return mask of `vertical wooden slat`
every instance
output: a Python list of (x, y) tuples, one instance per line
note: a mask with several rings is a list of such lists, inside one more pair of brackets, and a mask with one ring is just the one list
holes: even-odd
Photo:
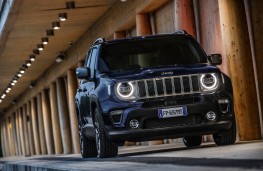
[(17, 134), (16, 129), (17, 131), (16, 127), (15, 118), (15, 114), (14, 112), (11, 116), (12, 130), (13, 139), (14, 141), (15, 155), (19, 155), (18, 147)]
[(67, 72), (67, 76), (68, 92), (69, 112), (70, 123), (72, 139), (73, 145), (74, 153), (80, 153), (79, 135), (78, 128), (78, 121), (75, 104), (75, 96), (78, 84), (77, 85), (77, 80), (75, 72), (75, 70), (71, 69), (70, 68)]
[(136, 26), (137, 36), (141, 36), (150, 35), (152, 34), (151, 26), (150, 17), (148, 13), (144, 13), (140, 14), (136, 14)]
[(190, 34), (194, 36), (196, 39), (196, 29), (195, 18), (194, 13), (193, 0), (176, 0), (174, 1), (175, 9), (175, 28), (176, 30), (181, 29), (185, 30)]
[(13, 137), (12, 126), (13, 126), (11, 121), (11, 117), (8, 117), (7, 120), (7, 127), (8, 133), (7, 131), (8, 135), (9, 142), (10, 148), (10, 155), (13, 156), (15, 155), (15, 146)]
[(258, 107), (256, 99), (256, 89), (254, 76), (253, 69), (252, 58), (248, 33), (247, 24), (244, 20), (246, 19), (244, 4), (239, 1), (235, 0), (219, 0), (219, 6), (223, 46), (229, 61), (231, 77), (234, 89), (235, 108), (236, 118), (239, 130), (239, 134), (240, 140), (250, 140), (261, 139), (260, 125), (258, 111)]
[(5, 119), (3, 122), (3, 128), (4, 142), (5, 146), (4, 144), (5, 148), (5, 152), (6, 156), (10, 156), (10, 148), (8, 139), (7, 126), (7, 122)]
[(38, 93), (37, 98), (37, 110), (38, 122), (39, 136), (40, 140), (41, 152), (43, 154), (47, 154), (47, 151), (46, 140), (44, 126), (43, 118), (42, 105), (42, 97), (41, 93)]
[(23, 115), (22, 108), (19, 108), (18, 111), (19, 113), (18, 114), (19, 118), (18, 116), (19, 120), (19, 127), (20, 135), (20, 139), (22, 150), (22, 155), (24, 155), (25, 157), (26, 153), (25, 141), (23, 122)]
[(29, 141), (30, 151), (31, 155), (35, 155), (37, 153), (35, 153), (34, 138), (33, 133), (32, 120), (31, 103), (30, 101), (27, 102), (27, 106), (28, 122), (28, 127)]
[(28, 125), (27, 127), (28, 123), (27, 110), (27, 108), (26, 103), (22, 108), (23, 112), (22, 110), (23, 122), (24, 135), (25, 147), (25, 156), (27, 156), (31, 155), (30, 152), (30, 147), (29, 140), (28, 136), (29, 138), (28, 131)]
[(63, 150), (64, 152), (62, 153), (67, 154), (72, 153), (72, 147), (71, 136), (70, 125), (68, 109), (66, 97), (66, 92), (63, 78), (59, 78), (56, 80), (57, 90), (58, 109), (59, 115), (60, 125), (62, 138)]
[(61, 134), (59, 118), (58, 108), (57, 97), (56, 88), (56, 84), (54, 81), (50, 86), (50, 97), (51, 113), (51, 117), (53, 132), (54, 140), (55, 152), (56, 154), (60, 154), (63, 153), (62, 143)]
[(37, 115), (37, 105), (36, 100), (37, 99), (33, 98), (31, 100), (31, 108), (32, 124), (33, 131), (34, 143), (36, 155), (40, 155), (41, 153), (40, 139), (39, 134), (38, 116)]
[(48, 90), (44, 90), (46, 89), (42, 90), (42, 106), (43, 120), (45, 133), (46, 141), (47, 148), (48, 154), (54, 154), (54, 143), (52, 130), (51, 117), (50, 103), (49, 100)]
[(19, 110), (18, 108), (15, 114), (16, 129), (17, 136), (18, 148), (18, 153), (19, 151), (18, 155), (22, 155), (22, 151), (21, 138), (20, 132), (19, 127), (20, 129), (19, 124)]
[(6, 149), (5, 144), (4, 137), (3, 126), (4, 124), (3, 119), (0, 124), (2, 125), (0, 125), (1, 133), (1, 144), (3, 157), (6, 157), (6, 150), (5, 147)]
[(263, 73), (261, 68), (263, 68), (263, 50), (262, 46), (263, 42), (263, 5), (262, 0), (255, 0), (251, 1), (249, 0), (245, 0), (245, 4), (247, 17), (248, 21), (248, 26), (250, 38), (251, 47), (252, 55), (254, 60), (253, 61), (256, 81), (257, 91), (259, 106), (260, 121), (261, 129), (261, 134), (263, 138), (263, 115), (262, 117), (263, 110), (262, 112), (263, 106)]

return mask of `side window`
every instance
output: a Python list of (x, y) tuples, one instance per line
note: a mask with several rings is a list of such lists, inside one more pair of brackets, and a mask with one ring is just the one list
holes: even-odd
[(91, 73), (90, 74), (91, 78), (94, 78), (95, 74), (96, 64), (97, 51), (97, 47), (94, 47), (92, 50), (92, 52), (90, 56), (90, 60), (89, 58), (90, 62), (89, 64), (90, 70)]
[(84, 65), (85, 67), (89, 67), (90, 63), (92, 50), (89, 50), (88, 54), (87, 55), (86, 60)]

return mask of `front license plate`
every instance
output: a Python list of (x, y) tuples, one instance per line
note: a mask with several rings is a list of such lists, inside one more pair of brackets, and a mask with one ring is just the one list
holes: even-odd
[(158, 114), (159, 118), (165, 118), (174, 117), (183, 116), (187, 116), (187, 107), (185, 106), (182, 106), (178, 107), (163, 109), (158, 109)]

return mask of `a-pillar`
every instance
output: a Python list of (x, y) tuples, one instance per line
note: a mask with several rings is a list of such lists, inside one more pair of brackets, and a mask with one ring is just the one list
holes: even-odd
[(45, 133), (46, 141), (47, 148), (48, 154), (54, 154), (54, 143), (52, 129), (51, 118), (51, 114), (49, 98), (48, 92), (49, 91), (44, 89), (43, 91), (42, 89), (42, 106), (43, 120)]
[(176, 0), (174, 1), (175, 5), (175, 29), (178, 30), (186, 30), (187, 32), (195, 37), (196, 37), (196, 29), (195, 18), (194, 13), (193, 0)]
[(52, 82), (50, 86), (50, 96), (51, 114), (51, 119), (53, 132), (54, 140), (55, 153), (58, 154), (64, 153), (63, 152), (62, 143), (61, 134), (59, 118), (58, 107), (57, 98), (56, 87), (56, 83), (54, 82)]
[(78, 84), (77, 85), (77, 80), (75, 72), (75, 70), (71, 69), (70, 68), (67, 72), (67, 76), (68, 92), (69, 113), (70, 122), (73, 147), (74, 153), (80, 153), (79, 135), (78, 128), (78, 120), (76, 110), (74, 97), (75, 97), (76, 92)]
[(28, 122), (28, 131), (30, 151), (31, 155), (35, 155), (36, 154), (35, 151), (33, 135), (32, 120), (31, 105), (30, 101), (27, 102), (27, 106)]
[(18, 155), (23, 155), (22, 150), (21, 138), (20, 134), (19, 119), (19, 110), (18, 108), (15, 114), (16, 129), (17, 137), (18, 151)]
[(253, 70), (252, 58), (250, 46), (247, 22), (244, 21), (246, 18), (244, 3), (236, 0), (219, 0), (219, 10), (220, 14), (221, 28), (223, 44), (224, 49), (229, 61), (230, 73), (234, 91), (235, 106), (235, 110), (237, 123), (239, 130), (239, 134), (240, 140), (252, 140), (261, 139), (261, 135), (260, 126), (258, 106), (256, 99), (257, 95)]
[(24, 155), (25, 157), (26, 153), (25, 140), (24, 136), (25, 137), (24, 133), (23, 120), (23, 115), (22, 108), (20, 108), (18, 109), (19, 123), (20, 138), (20, 139), (22, 150), (22, 155)]
[(56, 81), (57, 95), (59, 118), (61, 131), (63, 148), (64, 152), (62, 153), (67, 154), (72, 153), (72, 147), (71, 136), (70, 125), (68, 109), (67, 102), (66, 91), (63, 78), (58, 78)]
[[(140, 13), (142, 14), (137, 14), (136, 17), (136, 28), (137, 36), (143, 36), (150, 35), (152, 34), (151, 23), (150, 17), (148, 13)], [(151, 145), (163, 144), (165, 142), (162, 140), (158, 140), (156, 141), (149, 141), (148, 144)]]
[(29, 138), (28, 131), (28, 122), (27, 111), (27, 107), (25, 104), (22, 108), (23, 112), (22, 110), (23, 120), (23, 125), (24, 133), (25, 149), (25, 156), (27, 156), (31, 155), (30, 152), (30, 147), (29, 140), (28, 136)]
[(38, 93), (37, 96), (37, 112), (38, 120), (39, 136), (40, 140), (41, 152), (43, 154), (47, 154), (46, 140), (44, 126), (43, 118), (42, 105), (42, 97), (41, 93)]
[(37, 111), (37, 103), (35, 98), (32, 98), (31, 101), (31, 111), (32, 123), (33, 133), (34, 143), (36, 155), (40, 155), (41, 153), (40, 139), (39, 134), (38, 120)]

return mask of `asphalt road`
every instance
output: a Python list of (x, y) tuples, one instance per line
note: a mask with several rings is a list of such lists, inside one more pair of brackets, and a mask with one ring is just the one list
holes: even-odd
[(183, 145), (178, 143), (172, 144), (167, 144), (155, 146), (145, 146), (120, 148), (119, 157), (105, 159), (93, 158), (85, 159), (81, 158), (79, 154), (73, 155), (63, 155), (41, 156), (26, 157), (4, 158), (0, 159), (0, 163), (3, 165), (2, 170), (28, 170), (32, 171), (37, 170), (53, 171), (54, 170), (69, 170), (73, 171), (78, 170), (85, 170), (100, 171), (104, 170), (111, 171), (121, 171), (125, 170), (130, 171), (138, 170), (143, 171), (161, 171), (180, 170), (188, 171), (192, 170), (203, 171), (213, 170), (228, 171), (259, 170), (263, 171), (263, 142), (261, 141), (254, 142), (238, 143), (234, 145), (218, 147), (213, 144), (205, 144), (200, 147), (190, 149), (183, 147)]

